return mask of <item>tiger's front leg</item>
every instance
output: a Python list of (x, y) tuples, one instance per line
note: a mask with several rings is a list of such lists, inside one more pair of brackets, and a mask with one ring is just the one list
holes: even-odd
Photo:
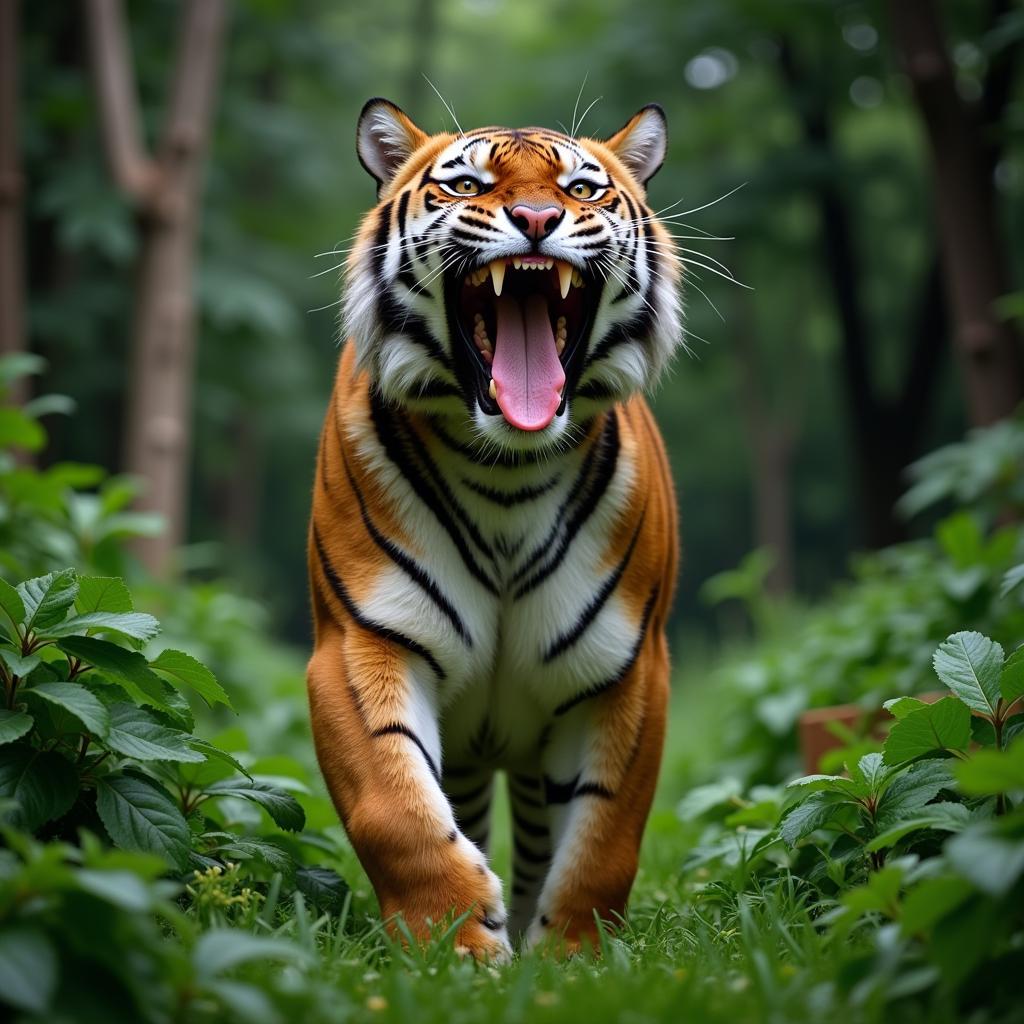
[(664, 737), (669, 687), (668, 651), (664, 634), (651, 630), (640, 658), (614, 689), (592, 698), (584, 696), (559, 716), (543, 755), (544, 787), (555, 849), (525, 940), (528, 947), (551, 944), (561, 952), (573, 952), (587, 945), (597, 949), (597, 917), (613, 923), (623, 915), (637, 869), (639, 848), (656, 786)]
[(317, 640), (308, 675), (312, 723), (318, 757), (330, 792), (351, 841), (375, 889), (383, 916), (393, 931), (395, 915), (401, 915), (417, 937), (424, 937), (450, 914), (470, 913), (456, 936), (457, 947), (481, 960), (506, 960), (510, 955), (500, 880), (489, 869), (483, 853), (461, 833), (440, 784), (440, 743), (437, 723), (428, 689), (414, 679), (403, 653), (389, 643), (348, 623), (343, 627), (321, 615)]

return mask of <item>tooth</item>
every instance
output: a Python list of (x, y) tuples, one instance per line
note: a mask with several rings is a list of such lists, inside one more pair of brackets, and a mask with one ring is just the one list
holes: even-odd
[(577, 270), (573, 268), (572, 275), (572, 282), (573, 286), (578, 287), (583, 287), (583, 281), (582, 274)]
[(489, 263), (489, 268), (495, 295), (500, 297), (502, 290), (506, 267), (504, 260), (496, 260)]
[(487, 349), (482, 349), (481, 352), (481, 356), (486, 364), (490, 365), (493, 359), (493, 353)]
[(545, 261), (545, 269), (548, 270), (552, 269), (553, 265), (553, 261), (549, 259)]
[(560, 356), (564, 350), (566, 344), (566, 340), (562, 337), (558, 337), (556, 340), (556, 350), (558, 355)]
[(493, 378), (491, 378), (489, 384), (489, 394), (492, 400), (496, 401), (497, 397), (496, 386), (495, 382)]
[(522, 263), (521, 259), (517, 258), (513, 258), (512, 262), (514, 269), (518, 270), (522, 268)]
[(558, 261), (557, 266), (561, 296), (564, 300), (567, 296), (570, 288), (573, 272), (573, 268), (568, 264), (562, 261)]

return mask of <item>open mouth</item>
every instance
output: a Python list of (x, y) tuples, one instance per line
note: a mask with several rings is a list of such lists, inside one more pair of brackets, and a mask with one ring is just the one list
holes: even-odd
[(527, 431), (543, 430), (561, 412), (579, 376), (586, 339), (591, 329), (600, 294), (599, 281), (566, 262), (537, 255), (497, 259), (464, 275), (446, 280), (446, 304), (450, 329), (461, 336), (463, 345), (455, 344), (457, 368), (469, 395), (474, 393), (483, 413), (503, 416), (511, 426)]

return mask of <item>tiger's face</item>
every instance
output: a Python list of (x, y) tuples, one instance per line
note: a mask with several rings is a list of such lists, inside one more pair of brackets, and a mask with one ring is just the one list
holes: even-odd
[(555, 444), (577, 424), (655, 381), (682, 339), (678, 263), (671, 238), (647, 207), (644, 186), (665, 158), (666, 124), (660, 107), (646, 106), (609, 140), (579, 139), (544, 129), (486, 128), (462, 134), (426, 135), (396, 106), (379, 98), (366, 104), (358, 126), (358, 154), (379, 185), (379, 203), (364, 221), (347, 267), (345, 326), (375, 387), (390, 401), (413, 410), (469, 419), (477, 436), (507, 447), (529, 449)]

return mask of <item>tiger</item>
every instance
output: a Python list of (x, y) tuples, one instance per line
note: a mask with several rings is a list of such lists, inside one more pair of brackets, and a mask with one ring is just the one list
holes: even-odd
[[(317, 453), (308, 546), (314, 633), (307, 688), (315, 747), (327, 788), (389, 927), (419, 942), (451, 920), (458, 952), (489, 963), (505, 961), (518, 949), (555, 948), (567, 954), (598, 946), (601, 922), (617, 922), (625, 913), (661, 761), (669, 687), (667, 625), (678, 560), (676, 501), (663, 443), (644, 397), (683, 342), (681, 271), (671, 235), (646, 202), (646, 185), (665, 159), (668, 123), (660, 106), (647, 105), (604, 141), (536, 127), (425, 132), (395, 104), (377, 97), (363, 107), (356, 130), (358, 159), (377, 183), (377, 203), (361, 222), (344, 269), (341, 355)], [(509, 908), (488, 857), (492, 795), (498, 770), (505, 775), (511, 815), (512, 871)]]

